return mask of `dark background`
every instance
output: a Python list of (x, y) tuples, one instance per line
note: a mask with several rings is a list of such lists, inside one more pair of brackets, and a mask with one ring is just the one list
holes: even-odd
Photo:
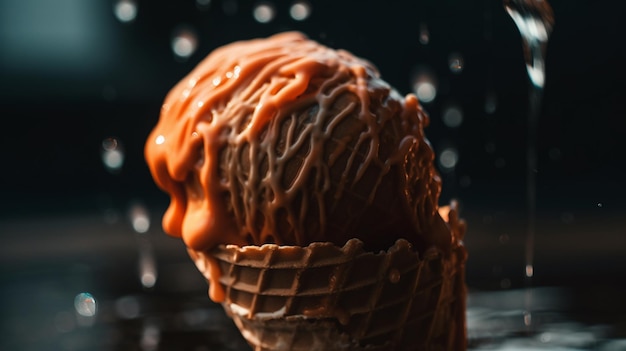
[[(412, 78), (417, 67), (429, 66), (438, 81), (437, 98), (424, 105), (432, 120), (426, 132), (437, 153), (448, 145), (458, 149), (459, 161), (453, 172), (442, 171), (444, 186), (441, 204), (457, 197), (469, 226), (466, 243), (470, 251), (468, 281), (478, 287), (500, 287), (504, 278), (521, 285), (525, 230), (527, 225), (526, 180), (528, 85), (519, 33), (499, 1), (311, 1), (312, 13), (304, 22), (289, 18), (288, 4), (276, 3), (276, 18), (269, 23), (259, 23), (252, 17), (253, 1), (212, 1), (209, 6), (199, 8), (195, 1), (139, 1), (136, 20), (123, 24), (114, 15), (111, 1), (87, 2), (64, 0), (59, 2), (2, 0), (0, 6), (0, 109), (3, 118), (0, 141), (1, 185), (0, 220), (4, 225), (0, 238), (11, 248), (30, 237), (35, 252), (47, 252), (54, 260), (54, 252), (37, 246), (38, 236), (47, 237), (45, 230), (23, 230), (19, 223), (42, 223), (60, 216), (102, 213), (111, 208), (124, 212), (130, 203), (139, 201), (155, 212), (152, 229), (159, 231), (159, 218), (169, 199), (155, 187), (142, 156), (145, 139), (158, 118), (160, 106), (167, 91), (215, 47), (237, 40), (266, 36), (285, 30), (298, 30), (331, 47), (346, 49), (377, 64), (384, 78), (404, 94), (412, 92)], [(545, 93), (537, 130), (537, 174), (536, 283), (549, 285), (624, 274), (626, 189), (622, 170), (626, 145), (626, 52), (623, 21), (626, 5), (617, 1), (552, 1), (556, 22), (548, 47)], [(172, 34), (181, 26), (196, 31), (198, 48), (188, 60), (177, 59), (171, 49)], [(120, 172), (108, 172), (101, 161), (102, 141), (113, 136), (123, 144), (126, 160)], [(442, 110), (452, 102), (463, 109), (463, 124), (457, 128), (446, 127), (441, 120)], [(463, 55), (463, 72), (450, 72), (448, 58), (454, 51)], [(419, 42), (422, 25), (431, 33), (427, 45)], [(495, 98), (495, 112), (486, 112), (485, 105), (491, 93)], [(237, 4), (235, 12), (228, 12), (228, 5)]]
[[(377, 64), (383, 78), (405, 95), (412, 91), (415, 71), (427, 66), (437, 79), (437, 99), (423, 105), (432, 118), (426, 133), (438, 155), (448, 146), (458, 150), (458, 163), (452, 171), (441, 170), (444, 185), (441, 204), (457, 198), (469, 226), (465, 242), (468, 249), (467, 277), (471, 307), (493, 305), (502, 312), (521, 309), (520, 287), (529, 285), (523, 274), (529, 216), (526, 170), (529, 89), (519, 32), (499, 1), (424, 0), (414, 1), (310, 1), (312, 13), (304, 22), (289, 17), (290, 2), (274, 2), (276, 17), (269, 23), (257, 23), (252, 14), (256, 1), (214, 0), (204, 7), (193, 1), (137, 1), (137, 18), (127, 24), (117, 20), (112, 9), (116, 1), (46, 0), (0, 0), (0, 348), (34, 350), (61, 349), (135, 349), (154, 318), (161, 323), (163, 350), (228, 338), (222, 329), (194, 329), (196, 334), (168, 323), (176, 312), (185, 313), (207, 307), (206, 285), (187, 256), (181, 241), (163, 234), (159, 220), (170, 199), (154, 185), (142, 155), (147, 135), (158, 120), (161, 103), (169, 89), (214, 48), (236, 40), (267, 36), (285, 30), (297, 30), (331, 47), (346, 49)], [(621, 1), (551, 0), (556, 23), (548, 46), (544, 98), (537, 128), (536, 217), (532, 287), (567, 287), (567, 295), (558, 294), (544, 306), (550, 312), (563, 305), (589, 324), (616, 325), (616, 337), (626, 338), (622, 282), (626, 274), (626, 184), (623, 171), (626, 147), (626, 55), (625, 32), (626, 3)], [(75, 316), (72, 300), (81, 291), (91, 291), (99, 300), (98, 328), (68, 328), (66, 316)], [(177, 59), (171, 49), (172, 36), (180, 27), (194, 31), (199, 44), (188, 60)], [(103, 140), (115, 137), (122, 145), (126, 159), (120, 171), (110, 172), (102, 162)], [(137, 234), (130, 225), (129, 209), (138, 204), (148, 212), (152, 224), (146, 234)], [(158, 278), (154, 287), (141, 286), (139, 279), (146, 256), (157, 267)], [(137, 297), (142, 315), (134, 319), (112, 311), (129, 297)], [(442, 122), (443, 111), (452, 103), (463, 110), (463, 123), (455, 129)], [(451, 73), (448, 60), (454, 52), (463, 58), (463, 72)], [(223, 314), (210, 315), (206, 325), (230, 325)], [(486, 330), (511, 327), (504, 322), (515, 312), (486, 325)], [(428, 44), (420, 43), (420, 30), (425, 26), (430, 33)], [(498, 295), (477, 295), (480, 291), (495, 291)], [(536, 301), (553, 296), (543, 292)]]

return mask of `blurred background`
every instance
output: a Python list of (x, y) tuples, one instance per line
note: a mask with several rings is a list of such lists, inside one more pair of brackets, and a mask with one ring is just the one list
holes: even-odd
[[(403, 94), (416, 93), (432, 119), (426, 133), (438, 155), (437, 164), (443, 179), (442, 205), (456, 198), (469, 225), (465, 243), (468, 249), (467, 280), (470, 293), (468, 314), (470, 349), (626, 350), (626, 306), (622, 281), (626, 276), (626, 182), (622, 172), (626, 147), (626, 84), (625, 3), (614, 1), (550, 1), (556, 21), (547, 46), (545, 85), (533, 142), (529, 143), (529, 83), (519, 30), (500, 1), (274, 1), (206, 0), (164, 1), (0, 0), (0, 109), (3, 119), (0, 151), (0, 350), (249, 350), (222, 310), (206, 298), (206, 284), (190, 261), (181, 242), (164, 234), (159, 221), (170, 199), (154, 185), (142, 154), (146, 137), (156, 123), (165, 94), (214, 48), (237, 40), (263, 37), (286, 30), (297, 30), (330, 47), (346, 49), (377, 64), (383, 78)], [(537, 198), (529, 204), (528, 152), (537, 154), (530, 191)], [(525, 272), (529, 246), (532, 250), (532, 279)], [(528, 246), (529, 219), (535, 242)]]

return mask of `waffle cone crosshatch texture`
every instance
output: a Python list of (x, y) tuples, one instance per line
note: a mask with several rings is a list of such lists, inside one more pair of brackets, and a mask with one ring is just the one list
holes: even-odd
[(248, 342), (257, 350), (461, 350), (465, 348), (465, 293), (464, 268), (466, 253), (463, 246), (457, 246), (447, 255), (434, 248), (421, 255), (414, 251), (406, 240), (400, 240), (386, 252), (374, 253), (364, 251), (359, 239), (352, 239), (342, 249), (330, 243), (314, 243), (306, 247), (267, 245), (256, 247), (221, 246), (208, 253), (189, 251), (200, 270), (206, 266), (204, 259), (216, 259), (223, 274), (219, 282), (226, 296), (222, 306), (233, 319)]

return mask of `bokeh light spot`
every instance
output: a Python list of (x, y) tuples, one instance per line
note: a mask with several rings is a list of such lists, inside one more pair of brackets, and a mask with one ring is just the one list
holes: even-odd
[(427, 103), (431, 102), (436, 98), (437, 92), (437, 84), (434, 75), (430, 69), (423, 67), (418, 67), (415, 74), (413, 76), (411, 82), (414, 94), (416, 95), (421, 103)]
[(304, 1), (298, 1), (293, 3), (290, 9), (290, 16), (295, 20), (299, 21), (303, 21), (307, 19), (310, 15), (311, 13), (311, 6), (308, 2)]
[(275, 11), (274, 7), (271, 3), (263, 2), (256, 5), (253, 10), (253, 16), (256, 21), (260, 23), (269, 23), (274, 19), (275, 15)]
[(171, 42), (171, 48), (176, 57), (183, 59), (187, 59), (196, 51), (198, 42), (197, 35), (192, 31), (188, 29), (180, 29), (174, 32), (173, 38)]
[(439, 155), (439, 163), (444, 170), (450, 170), (454, 169), (458, 161), (458, 153), (456, 149), (452, 148), (445, 148)]
[(107, 170), (113, 173), (118, 173), (123, 166), (125, 158), (124, 148), (120, 140), (114, 137), (110, 137), (103, 140), (101, 146), (101, 159), (104, 165)]
[(446, 107), (444, 111), (442, 116), (443, 122), (447, 127), (454, 128), (458, 127), (462, 124), (463, 120), (463, 111), (459, 106), (455, 105), (451, 105)]
[(136, 18), (138, 10), (136, 2), (132, 0), (120, 0), (115, 3), (114, 8), (114, 13), (117, 19), (122, 22), (126, 23), (131, 22)]

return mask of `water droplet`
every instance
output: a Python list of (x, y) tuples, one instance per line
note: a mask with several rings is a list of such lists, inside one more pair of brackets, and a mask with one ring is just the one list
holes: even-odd
[(307, 19), (310, 15), (311, 13), (311, 6), (309, 2), (305, 1), (297, 1), (295, 2), (294, 2), (290, 9), (290, 16), (295, 20), (299, 21), (303, 21)]
[(525, 268), (525, 273), (526, 277), (533, 277), (534, 273), (534, 269), (533, 265), (529, 264), (527, 264)]
[(447, 127), (454, 128), (458, 127), (462, 124), (463, 118), (463, 112), (461, 108), (457, 105), (453, 104), (454, 105), (450, 105), (444, 109), (442, 118), (444, 123)]
[(419, 37), (419, 42), (424, 45), (426, 45), (428, 44), (430, 39), (430, 34), (427, 25), (424, 23), (423, 22), (420, 26)]
[(597, 207), (600, 208), (604, 207), (603, 206), (603, 204), (601, 203), (597, 203)]
[(455, 53), (450, 54), (448, 61), (450, 71), (453, 73), (458, 74), (462, 72), (464, 68), (464, 60), (460, 53), (453, 52)]
[(149, 230), (150, 226), (150, 221), (149, 214), (146, 208), (142, 204), (136, 203), (131, 206), (129, 210), (129, 216), (133, 229), (138, 233), (145, 233)]
[(525, 49), (525, 58), (528, 75), (533, 86), (539, 89), (543, 89), (545, 80), (545, 71), (544, 67), (545, 47), (554, 24), (554, 19), (553, 12), (547, 1), (539, 0), (504, 0), (504, 5), (507, 12), (513, 20), (519, 31), (522, 38)]
[(157, 325), (151, 324), (146, 324), (143, 329), (140, 343), (142, 350), (146, 351), (150, 351), (157, 350), (160, 342), (160, 330)]
[(412, 82), (413, 91), (418, 98), (421, 103), (427, 103), (432, 102), (436, 98), (437, 92), (437, 84), (434, 75), (430, 69), (421, 67), (417, 69), (416, 74), (413, 75)]
[(187, 59), (196, 51), (198, 42), (197, 36), (194, 31), (188, 28), (183, 28), (175, 30), (171, 43), (171, 48), (176, 57), (180, 59)]
[(124, 149), (122, 144), (120, 140), (114, 137), (110, 137), (103, 140), (101, 146), (101, 159), (106, 169), (110, 172), (116, 174), (120, 171), (124, 163), (125, 157)]
[(74, 302), (74, 306), (77, 313), (82, 316), (88, 317), (92, 317), (96, 315), (97, 311), (97, 306), (96, 301), (93, 296), (89, 293), (83, 292), (85, 293), (80, 293), (75, 297)]
[(155, 255), (154, 254), (152, 244), (148, 241), (146, 237), (142, 237), (138, 242), (139, 256), (139, 278), (141, 283), (144, 288), (152, 288), (156, 284), (157, 278), (157, 271)]
[(416, 84), (415, 88), (416, 94), (421, 102), (426, 103), (431, 102), (435, 99), (437, 92), (436, 88), (432, 82), (421, 82)]
[(439, 155), (439, 163), (444, 170), (450, 170), (454, 169), (458, 161), (458, 153), (456, 149), (452, 148), (445, 148)]
[(389, 271), (388, 276), (389, 281), (394, 284), (399, 282), (401, 277), (399, 270), (394, 268)]
[(523, 321), (525, 326), (529, 327), (532, 323), (532, 316), (531, 312), (527, 311), (525, 311), (523, 315)]
[(549, 332), (543, 332), (540, 336), (540, 341), (543, 343), (548, 343), (552, 341), (552, 334)]
[(133, 0), (118, 0), (114, 6), (114, 13), (117, 19), (122, 22), (126, 23), (131, 22), (136, 18), (138, 10), (136, 2)]
[(533, 59), (532, 63), (528, 63), (526, 66), (528, 75), (533, 85), (543, 88), (545, 81), (545, 71), (543, 65), (543, 60), (539, 60)]
[(275, 15), (275, 10), (273, 4), (266, 2), (261, 2), (256, 5), (253, 10), (253, 16), (256, 21), (260, 23), (269, 23), (274, 19)]

